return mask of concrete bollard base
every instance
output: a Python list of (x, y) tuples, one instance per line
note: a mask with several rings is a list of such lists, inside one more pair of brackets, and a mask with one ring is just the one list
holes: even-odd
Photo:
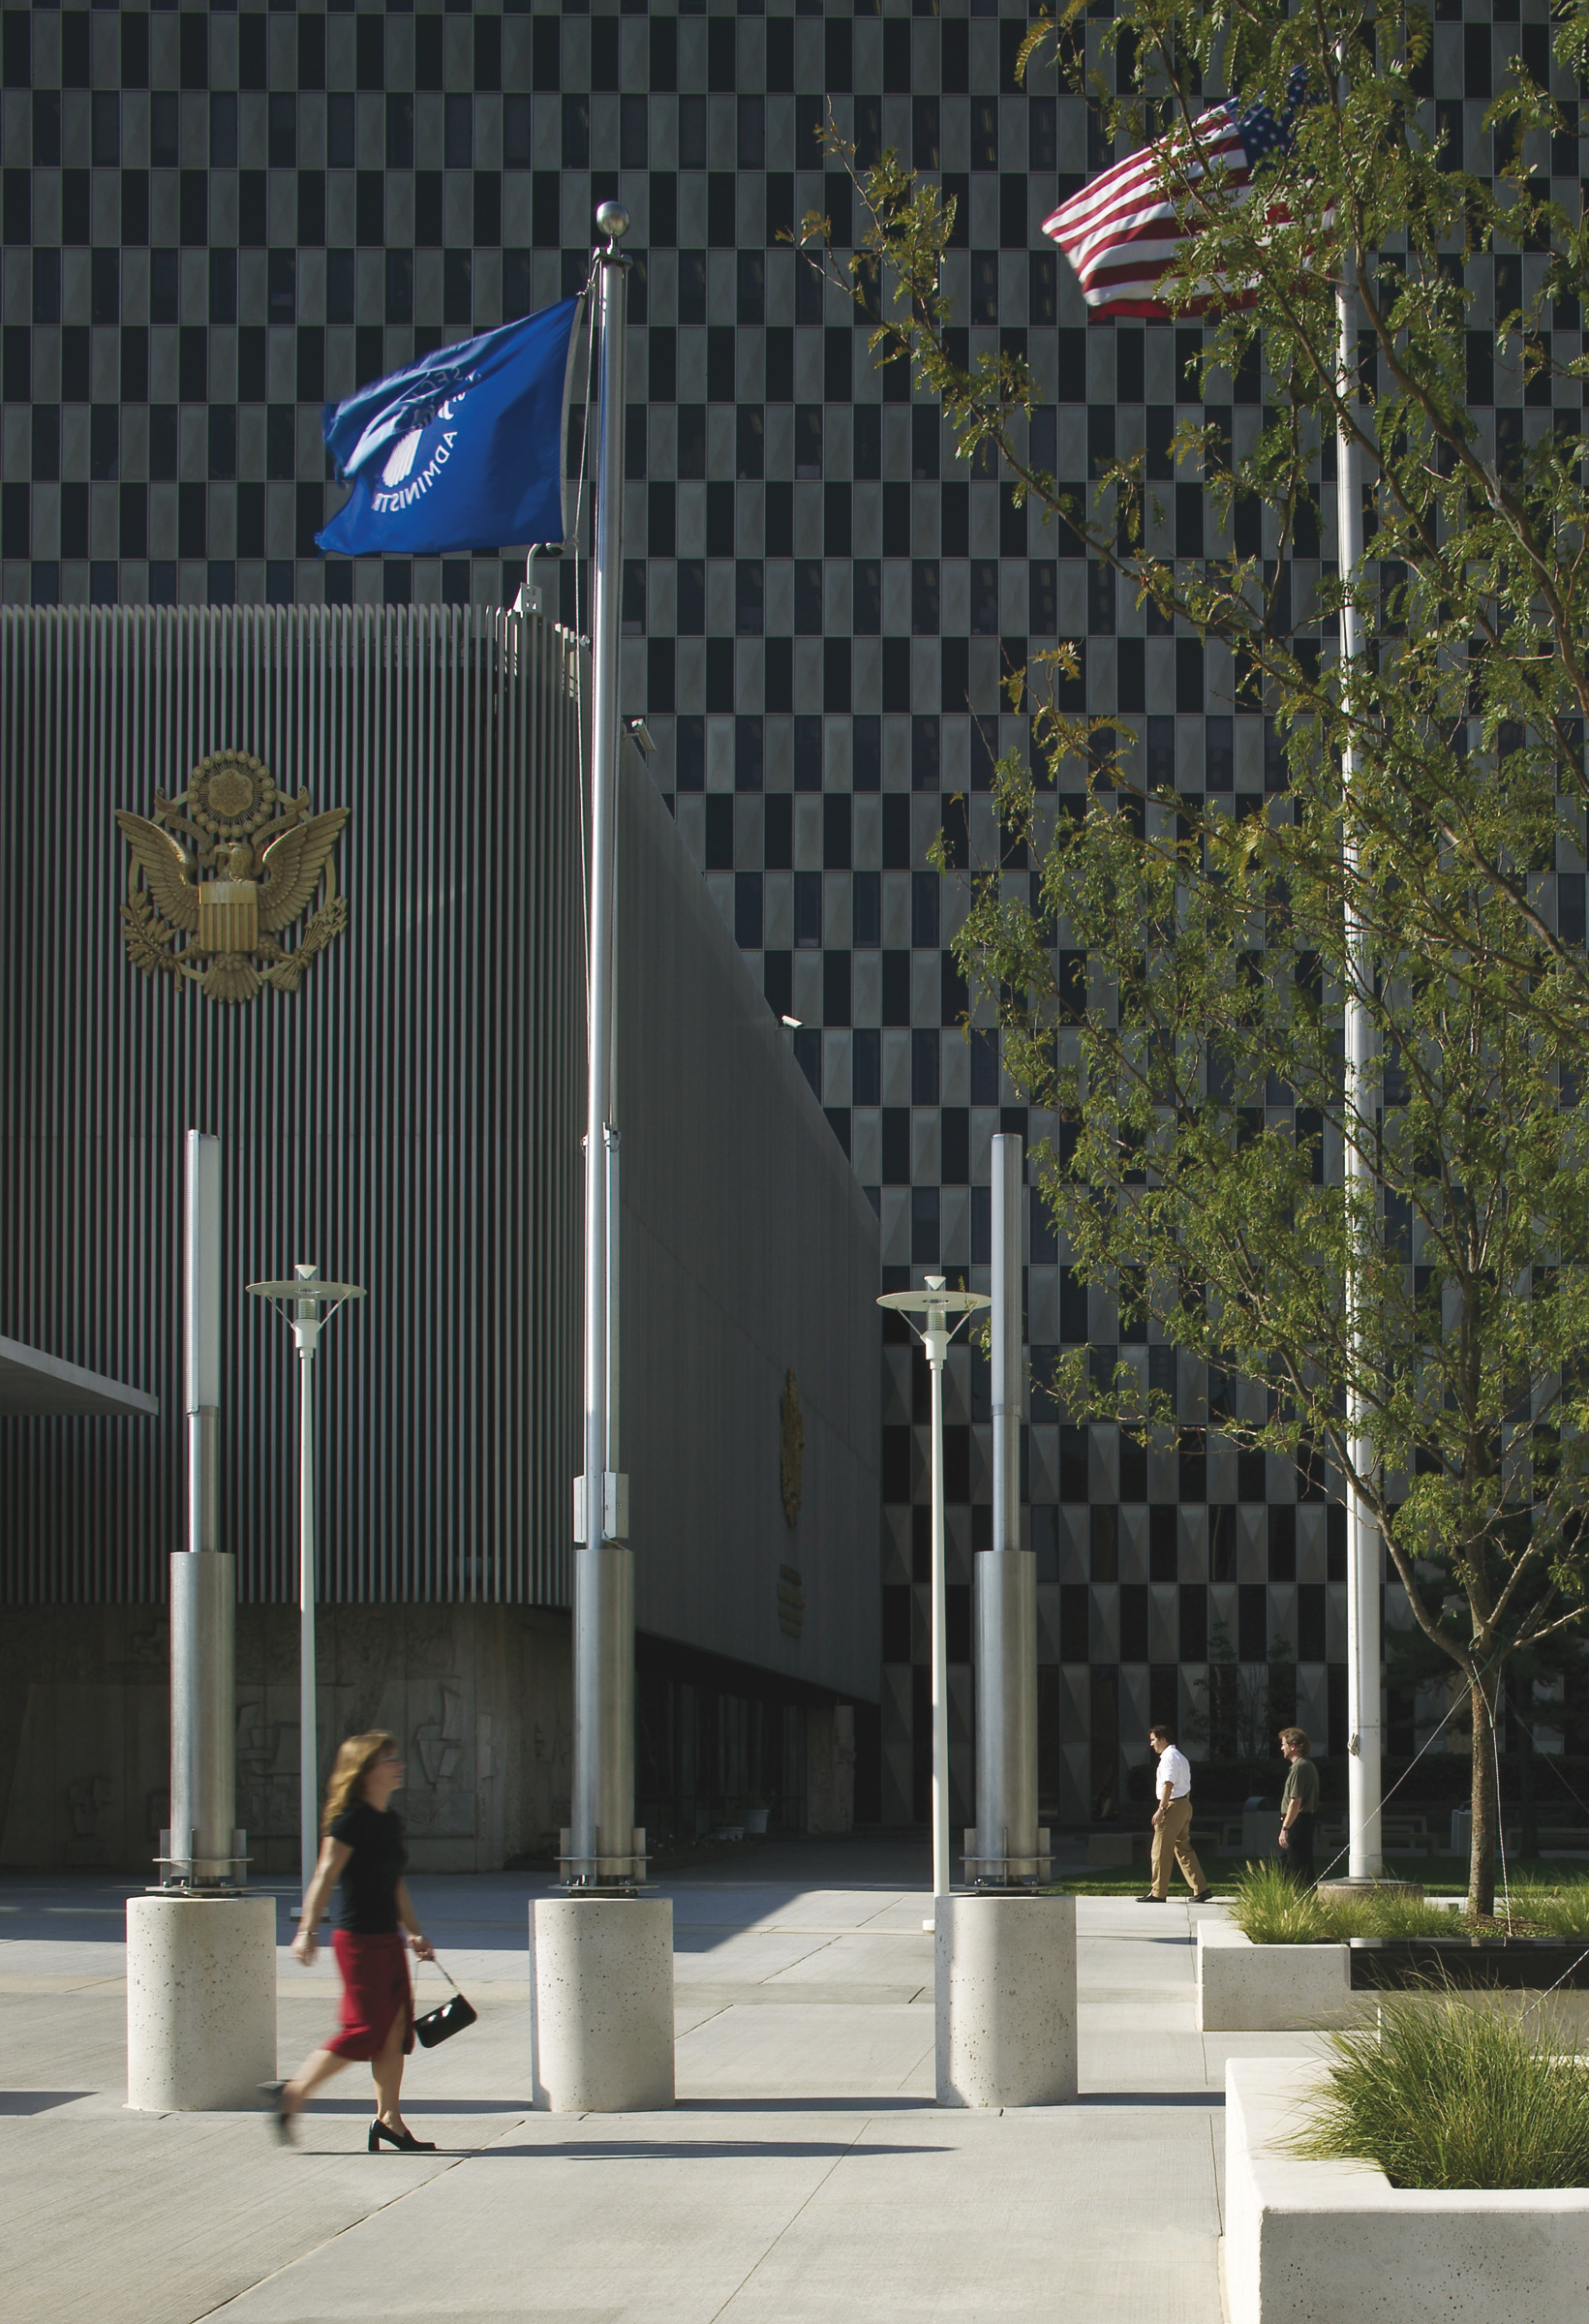
[(1078, 2095), (1075, 1901), (1073, 1897), (985, 1893), (952, 1896), (938, 1904), (935, 1938), (936, 2095), (939, 2105), (985, 2107), (1054, 2105), (1072, 2101)]
[(594, 1895), (538, 1899), (531, 1905), (532, 2093), (535, 2108), (558, 2113), (651, 2111), (675, 2104), (674, 2044), (673, 1917), (671, 1901)]
[(255, 2111), (266, 2104), (259, 2087), (277, 2075), (276, 1904), (270, 1895), (190, 1896), (175, 1893), (131, 1897), (127, 1904), (128, 2106), (146, 2111)]

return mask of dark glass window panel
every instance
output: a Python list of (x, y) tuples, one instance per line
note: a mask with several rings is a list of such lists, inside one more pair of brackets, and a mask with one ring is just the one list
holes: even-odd
[[(413, 101), (411, 93), (388, 94), (385, 101), (385, 159), (387, 168), (411, 168), (413, 164)], [(504, 113), (504, 148), (507, 141), (507, 117)]]
[[(45, 248), (33, 252), (32, 274), (32, 321), (37, 323), (54, 323), (60, 321), (60, 253), (58, 249)], [(8, 387), (7, 400), (27, 401), (31, 390), (25, 388), (14, 397)], [(174, 253), (151, 256), (169, 256), (174, 260)]]
[(61, 395), (66, 402), (84, 402), (88, 400), (90, 381), (90, 345), (88, 327), (79, 325), (65, 325), (60, 333)]
[(328, 323), (346, 325), (354, 321), (355, 266), (353, 250), (349, 249), (331, 249), (326, 252), (326, 319)]
[(852, 582), (852, 627), (857, 635), (874, 635), (879, 633), (881, 626), (881, 568), (878, 561), (862, 559), (854, 562)]
[(799, 872), (793, 876), (793, 918), (794, 943), (797, 949), (820, 948), (822, 937), (822, 879), (820, 873)]
[(703, 325), (707, 319), (707, 283), (706, 255), (704, 250), (681, 250), (678, 255), (678, 318), (681, 324)]
[[(881, 905), (880, 873), (873, 872), (856, 872), (852, 884), (852, 944), (860, 950), (879, 947), (881, 933)], [(871, 1102), (858, 1099), (854, 1102)]]
[(794, 627), (797, 634), (819, 635), (822, 629), (822, 566), (819, 560), (803, 560), (796, 563), (794, 569)]
[[(178, 159), (178, 110), (176, 93), (168, 91), (155, 91), (149, 97), (150, 162), (153, 168), (176, 168)], [(37, 121), (34, 135), (37, 146)]]
[(177, 413), (175, 405), (154, 404), (149, 407), (149, 473), (152, 480), (168, 480), (174, 478), (176, 472), (177, 443)]
[(765, 439), (764, 412), (759, 405), (740, 405), (736, 413), (736, 475), (743, 480), (759, 480), (764, 474)]
[(936, 635), (940, 625), (939, 604), (939, 571), (937, 560), (915, 560), (912, 566), (912, 630), (915, 635)]
[(446, 325), (469, 327), (473, 325), (473, 253), (465, 250), (447, 250), (443, 255), (443, 321)]
[(701, 635), (705, 627), (705, 567), (703, 560), (685, 559), (679, 561), (676, 570), (676, 621), (680, 635)]
[[(445, 168), (452, 169), (468, 169), (474, 167), (474, 117), (473, 99), (469, 94), (454, 94), (445, 96), (443, 122), (443, 159)], [(566, 124), (567, 105), (572, 101), (565, 100), (565, 118)], [(566, 151), (564, 165), (568, 166)]]
[(266, 476), (274, 480), (291, 480), (295, 474), (295, 432), (296, 411), (294, 405), (282, 403), (268, 405), (266, 415)]
[(508, 94), (503, 100), (503, 159), (504, 168), (529, 168), (532, 165), (533, 120), (531, 97), (524, 94)]
[(998, 612), (998, 566), (991, 561), (977, 561), (970, 566), (970, 622), (973, 634), (996, 634), (999, 627)]
[(937, 98), (931, 96), (916, 96), (912, 103), (912, 155), (914, 167), (919, 170), (937, 170), (939, 164), (940, 109)]
[(704, 477), (706, 457), (706, 409), (702, 404), (680, 404), (677, 414), (677, 462), (680, 478), (696, 479)]
[(269, 168), (290, 169), (297, 165), (296, 100), (290, 93), (272, 93), (267, 100), (267, 157)]
[(296, 253), (290, 249), (276, 249), (269, 253), (267, 262), (267, 320), (274, 324), (290, 324), (295, 320), (295, 278)]
[(110, 480), (117, 476), (119, 465), (119, 408), (113, 404), (100, 404), (92, 407), (90, 417), (90, 476), (96, 480)]
[(924, 405), (913, 408), (911, 414), (911, 474), (915, 480), (935, 480), (939, 473), (940, 426), (937, 407)]
[(411, 323), (413, 314), (413, 257), (411, 250), (387, 250), (384, 259), (384, 321), (389, 323)]
[(680, 168), (704, 169), (707, 165), (707, 117), (705, 97), (698, 95), (684, 95), (678, 101), (678, 156)]
[(913, 872), (911, 886), (911, 940), (913, 949), (936, 950), (940, 942), (940, 916), (941, 877), (934, 870)]
[[(118, 167), (121, 157), (120, 117), (120, 99), (115, 91), (95, 91), (91, 99), (90, 137), (90, 158), (95, 167)], [(212, 100), (212, 163), (216, 166), (234, 167), (236, 147), (235, 127), (235, 97), (224, 101)], [(224, 162), (215, 150), (213, 107), (222, 103), (223, 113), (229, 105), (231, 131), (229, 146), (231, 161)], [(223, 152), (227, 148), (223, 138)]]
[(211, 249), (208, 260), (208, 319), (213, 323), (233, 323), (236, 319), (236, 252), (229, 249)]
[(207, 473), (211, 481), (234, 478), (236, 466), (236, 408), (229, 405), (210, 405), (207, 415)]
[(323, 15), (300, 15), (297, 24), (297, 86), (304, 90), (320, 90), (325, 86), (325, 20)]
[(744, 872), (735, 874), (734, 931), (736, 941), (743, 949), (760, 949), (763, 941), (763, 881), (761, 872)]
[(97, 325), (109, 325), (118, 322), (120, 314), (120, 252), (113, 249), (94, 249), (91, 258), (91, 321)]
[(351, 93), (331, 93), (326, 99), (326, 161), (329, 168), (335, 169), (351, 169), (355, 165), (355, 102)]

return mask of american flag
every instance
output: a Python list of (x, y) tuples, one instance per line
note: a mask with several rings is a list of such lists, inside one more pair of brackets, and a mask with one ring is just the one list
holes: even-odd
[[(1288, 80), (1285, 110), (1278, 115), (1265, 104), (1240, 110), (1234, 101), (1207, 110), (1192, 125), (1196, 138), (1179, 129), (1107, 170), (1063, 204), (1045, 223), (1043, 230), (1058, 244), (1074, 266), (1087, 305), (1107, 314), (1164, 319), (1172, 312), (1153, 293), (1187, 234), (1177, 207), (1207, 170), (1222, 171), (1227, 188), (1237, 200), (1248, 199), (1264, 167), (1291, 150), (1298, 117), (1308, 99), (1306, 68), (1296, 67)], [(1180, 311), (1199, 312), (1208, 305), (1236, 303), (1230, 290), (1210, 285), (1206, 295)]]

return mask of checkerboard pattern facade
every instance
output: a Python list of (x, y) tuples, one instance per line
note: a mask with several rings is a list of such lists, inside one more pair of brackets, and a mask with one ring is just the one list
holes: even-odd
[[(967, 470), (901, 368), (872, 370), (863, 322), (779, 237), (812, 208), (848, 241), (851, 193), (813, 134), (826, 116), (868, 156), (894, 145), (960, 198), (947, 276), (963, 348), (1024, 352), (1042, 385), (1036, 455), (1078, 488), (1119, 446), (1146, 443), (1178, 557), (1220, 547), (1199, 486), (1174, 478), (1165, 447), (1187, 404), (1197, 328), (1091, 323), (1040, 222), (1110, 156), (1082, 101), (1013, 74), (1029, 17), (989, 0), (599, 6), (245, 5), (5, 8), (1, 15), (0, 591), (7, 602), (494, 601), (519, 585), (516, 556), (321, 563), (313, 538), (340, 496), (325, 471), (320, 405), (419, 353), (579, 289), (597, 201), (617, 195), (633, 214), (623, 645), (626, 708), (646, 714), (677, 821), (798, 1055), (881, 1218), (887, 1288), (925, 1267), (986, 1268), (988, 1140), (999, 1128), (1045, 1136), (1001, 1075), (996, 1045), (957, 1029), (964, 995), (948, 946), (961, 903), (925, 859), (941, 826), (961, 860), (993, 851), (991, 763), (1026, 737), (999, 693), (1000, 673), (1063, 635), (1085, 641), (1085, 701), (1133, 724), (1152, 779), (1193, 793), (1259, 794), (1280, 780), (1263, 719), (1238, 714), (1221, 655), (1146, 622), (1104, 572), (1021, 509), (992, 471)], [(1344, 1743), (1344, 1528), (1321, 1480), (1207, 1439), (1164, 1458), (1060, 1421), (1039, 1396), (1025, 1437), (1026, 1490), (1039, 1571), (1043, 1809), (1054, 1819), (1090, 1816), (1115, 1798), (1151, 1715), (1182, 1718), (1203, 1699), (1211, 1632), (1224, 1630), (1251, 1676), (1274, 1650), (1296, 1674), (1297, 1714), (1330, 1750)], [(926, 1813), (926, 1373), (903, 1337), (884, 1335), (883, 1816), (892, 1822)], [(950, 1647), (957, 1822), (970, 1819), (970, 1562), (990, 1524), (987, 1372), (963, 1349), (948, 1366)], [(1493, 168), (1481, 116), (1511, 53), (1550, 75), (1544, 0), (1438, 0), (1425, 99), (1475, 171)], [(1542, 260), (1502, 257), (1477, 265), (1469, 381), (1493, 450), (1554, 423), (1548, 398), (1494, 366), (1482, 327)], [(1034, 1212), (1026, 1306), (1035, 1353), (1115, 1330)], [(1208, 412), (1239, 441), (1262, 417), (1257, 372), (1211, 393)], [(1549, 155), (1559, 194), (1579, 199), (1578, 88), (1557, 78), (1569, 124)], [(1583, 930), (1584, 867), (1574, 858), (1559, 881), (1564, 925)], [(1206, 1420), (1205, 1382), (1179, 1366), (1183, 1416)], [(1299, 558), (1290, 580), (1299, 606), (1319, 567)], [(1171, 1350), (1148, 1349), (1155, 1385), (1176, 1377)], [(1390, 1748), (1411, 1735), (1412, 1706), (1392, 1706)], [(576, 616), (571, 560), (561, 574), (565, 619)]]

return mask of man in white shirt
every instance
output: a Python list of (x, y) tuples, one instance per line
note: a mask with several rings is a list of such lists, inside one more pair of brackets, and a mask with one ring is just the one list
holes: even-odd
[(1150, 1747), (1159, 1754), (1155, 1784), (1156, 1807), (1152, 1819), (1151, 1887), (1139, 1901), (1160, 1903), (1167, 1901), (1172, 1855), (1192, 1889), (1195, 1902), (1207, 1901), (1211, 1893), (1190, 1841), (1192, 1811), (1190, 1763), (1176, 1747), (1168, 1728), (1156, 1724), (1149, 1731)]

